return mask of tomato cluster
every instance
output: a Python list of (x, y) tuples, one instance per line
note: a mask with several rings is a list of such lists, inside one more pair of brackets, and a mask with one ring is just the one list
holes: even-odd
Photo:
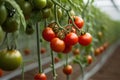
[(58, 52), (68, 53), (72, 50), (72, 46), (76, 45), (79, 41), (80, 46), (81, 45), (84, 46), (88, 46), (92, 41), (92, 37), (90, 33), (86, 32), (83, 34), (80, 33), (80, 36), (78, 32), (77, 34), (77, 30), (78, 30), (80, 29), (75, 29), (75, 27), (76, 25), (78, 28), (82, 28), (84, 23), (84, 21), (82, 20), (83, 19), (77, 16), (74, 16), (73, 19), (74, 19), (73, 23), (72, 22), (72, 20), (70, 20), (70, 25), (71, 23), (72, 25), (74, 22), (75, 26), (74, 25), (73, 26), (67, 25), (69, 26), (63, 27), (61, 30), (60, 27), (55, 23), (51, 23), (46, 27), (43, 29), (42, 34), (43, 38), (47, 41), (50, 42), (50, 46), (53, 51)]

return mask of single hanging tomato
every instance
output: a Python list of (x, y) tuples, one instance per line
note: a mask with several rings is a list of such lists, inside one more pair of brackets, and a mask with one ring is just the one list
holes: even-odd
[(72, 32), (71, 32), (65, 36), (64, 40), (66, 45), (75, 45), (78, 41), (78, 37), (76, 33)]
[(48, 19), (51, 13), (51, 9), (46, 8), (46, 10), (45, 8), (42, 12), (43, 18), (45, 18), (46, 19), (47, 17)]
[(71, 65), (66, 65), (63, 69), (63, 73), (67, 75), (68, 75), (72, 74), (73, 70), (73, 69)]
[(0, 25), (2, 25), (5, 21), (7, 17), (7, 11), (4, 5), (2, 4), (0, 4)]
[(56, 52), (60, 52), (64, 51), (65, 47), (65, 45), (64, 41), (58, 38), (53, 38), (50, 43), (50, 46), (52, 50)]
[(39, 73), (34, 76), (34, 80), (47, 80), (47, 78), (45, 74), (43, 73)]
[(82, 46), (86, 46), (89, 45), (92, 41), (92, 37), (90, 33), (86, 33), (80, 36), (79, 37), (79, 41), (78, 39), (79, 44), (84, 45)]
[(93, 59), (91, 55), (89, 55), (88, 54), (87, 59), (88, 64), (91, 64), (93, 61)]
[(4, 70), (0, 69), (0, 77), (4, 76), (3, 75), (3, 71)]
[(53, 30), (51, 29), (53, 28), (47, 27), (43, 30), (42, 34), (43, 38), (47, 41), (51, 41), (54, 37), (55, 38), (56, 35), (55, 34)]
[(79, 48), (75, 48), (72, 52), (75, 56), (80, 54), (80, 52)]
[[(73, 16), (74, 23), (75, 23), (78, 28), (82, 28), (84, 24), (84, 21), (81, 17), (77, 16)], [(71, 19), (70, 22), (71, 23), (72, 23)]]
[(7, 49), (0, 51), (0, 68), (4, 70), (5, 71), (11, 71), (16, 69), (20, 66), (22, 62), (22, 58), (21, 53), (17, 50), (5, 50)]

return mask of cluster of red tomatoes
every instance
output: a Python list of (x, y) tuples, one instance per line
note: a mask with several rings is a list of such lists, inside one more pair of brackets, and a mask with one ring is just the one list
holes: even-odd
[[(56, 52), (60, 52), (67, 53), (71, 51), (72, 47), (73, 46), (79, 42), (80, 45), (85, 46), (89, 45), (92, 41), (92, 37), (90, 33), (87, 32), (79, 35), (76, 33), (76, 29), (75, 28), (71, 26), (67, 26), (67, 29), (65, 28), (66, 32), (68, 28), (69, 29), (71, 29), (70, 31), (66, 33), (64, 30), (60, 30), (59, 27), (54, 27), (56, 26), (55, 25), (51, 25), (51, 24), (49, 25), (43, 30), (42, 35), (45, 40), (49, 42), (50, 42), (50, 46), (52, 50)], [(84, 23), (83, 19), (81, 17), (75, 16), (74, 15), (73, 19), (76, 26), (80, 29), (83, 27)], [(70, 19), (70, 22), (72, 25), (71, 21)], [(57, 30), (56, 28), (57, 28), (59, 29)], [(58, 35), (61, 34), (63, 35)], [(60, 37), (63, 36), (62, 38)], [(62, 32), (59, 32), (60, 31)]]

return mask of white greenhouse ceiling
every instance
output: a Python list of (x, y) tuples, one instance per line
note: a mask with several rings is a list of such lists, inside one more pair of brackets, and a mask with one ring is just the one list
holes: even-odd
[(116, 20), (120, 20), (120, 0), (95, 0), (94, 3), (95, 6), (101, 9), (101, 11), (103, 11), (109, 15), (112, 19)]

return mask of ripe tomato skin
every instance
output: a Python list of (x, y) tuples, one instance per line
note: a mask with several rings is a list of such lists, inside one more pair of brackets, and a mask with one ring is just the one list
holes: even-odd
[(22, 62), (22, 58), (21, 53), (17, 50), (4, 50), (0, 51), (0, 65), (1, 63), (0, 67), (2, 70), (7, 71), (11, 71), (16, 69), (20, 66)]
[[(82, 28), (84, 24), (84, 21), (81, 17), (77, 16), (73, 16), (74, 22), (78, 28)], [(70, 23), (72, 23), (71, 20)]]
[(63, 73), (67, 75), (68, 75), (72, 74), (73, 70), (73, 69), (71, 65), (66, 65), (63, 69)]
[(71, 32), (65, 36), (64, 40), (66, 45), (75, 45), (78, 41), (78, 36), (73, 32)]
[(34, 80), (47, 80), (47, 78), (45, 74), (43, 73), (39, 73), (34, 76)]
[(5, 21), (7, 17), (7, 11), (4, 5), (2, 4), (0, 4), (0, 25), (2, 25)]
[(65, 44), (64, 41), (58, 38), (53, 38), (50, 43), (50, 46), (53, 51), (58, 52), (63, 52), (65, 48)]
[(65, 48), (63, 52), (65, 54), (69, 53), (72, 49), (72, 45), (65, 45)]
[(89, 55), (88, 54), (87, 59), (88, 64), (91, 64), (93, 61), (92, 57), (93, 56)]
[(47, 27), (43, 30), (42, 34), (43, 38), (47, 41), (51, 41), (54, 37), (55, 38), (56, 35), (55, 34), (53, 30), (52, 29), (52, 28)]
[(79, 41), (78, 39), (79, 44), (83, 45), (81, 46), (86, 46), (90, 44), (92, 41), (92, 37), (90, 33), (86, 33), (80, 36), (79, 37)]
[(41, 9), (45, 7), (47, 3), (47, 1), (45, 0), (33, 0), (34, 6), (39, 9)]

